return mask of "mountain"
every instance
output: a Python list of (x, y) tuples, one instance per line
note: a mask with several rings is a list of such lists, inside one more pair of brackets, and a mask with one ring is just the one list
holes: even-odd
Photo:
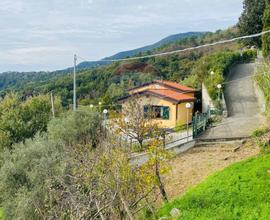
[[(176, 42), (182, 40), (186, 38), (195, 37), (200, 37), (207, 33), (208, 32), (188, 32), (186, 33), (182, 33), (169, 36), (153, 44), (139, 48), (132, 50), (131, 50), (120, 52), (112, 56), (108, 57), (105, 58), (100, 61), (96, 61), (90, 62), (92, 61), (87, 62), (87, 61), (78, 64), (77, 68), (79, 69), (83, 69), (94, 68), (103, 65), (111, 63), (109, 62), (104, 62), (104, 60), (114, 60), (121, 59), (138, 55), (138, 54), (143, 53), (149, 51), (151, 51), (160, 47), (167, 44)], [(70, 67), (69, 69), (66, 70), (70, 70)]]
[(207, 32), (188, 32), (186, 33), (182, 33), (169, 36), (151, 45), (146, 46), (132, 50), (121, 52), (109, 57), (108, 57), (103, 60), (120, 59), (130, 57), (137, 55), (137, 54), (146, 52), (160, 47), (166, 44), (173, 43), (177, 41), (182, 40), (185, 38), (194, 37), (199, 37), (205, 34)]

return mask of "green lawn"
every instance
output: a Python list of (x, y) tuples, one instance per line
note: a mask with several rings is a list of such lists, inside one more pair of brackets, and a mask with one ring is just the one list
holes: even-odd
[(270, 155), (264, 155), (235, 164), (222, 171), (215, 174), (180, 198), (170, 203), (163, 206), (158, 212), (156, 218), (164, 217), (168, 217), (171, 209), (175, 207), (180, 209), (182, 213), (179, 219), (190, 220), (205, 219), (209, 220), (213, 219), (218, 220), (232, 220), (236, 219), (251, 220), (270, 220)]

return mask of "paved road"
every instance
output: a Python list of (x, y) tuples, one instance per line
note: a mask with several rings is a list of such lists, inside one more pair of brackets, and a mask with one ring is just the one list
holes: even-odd
[(206, 132), (201, 138), (205, 139), (234, 138), (250, 136), (253, 131), (257, 128), (263, 126), (265, 120), (262, 114), (262, 110), (259, 105), (254, 88), (252, 75), (254, 74), (255, 68), (255, 64), (241, 64), (234, 67), (231, 71), (227, 79), (228, 83), (225, 88), (225, 92), (224, 94), (228, 111), (228, 118), (224, 119), (222, 123), (211, 129)]

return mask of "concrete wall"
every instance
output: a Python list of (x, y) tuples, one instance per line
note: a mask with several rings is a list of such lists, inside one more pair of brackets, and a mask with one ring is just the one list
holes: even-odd
[[(260, 106), (261, 112), (265, 112), (266, 110), (266, 100), (264, 96), (264, 94), (260, 87), (255, 80), (253, 80), (254, 84), (254, 89), (259, 106)], [(259, 50), (258, 55), (255, 65), (255, 74), (257, 70), (261, 66), (263, 62), (263, 58), (261, 50), (260, 52)]]
[(266, 100), (262, 91), (258, 84), (257, 84), (255, 80), (254, 81), (254, 90), (256, 95), (257, 101), (258, 99), (258, 104), (262, 113), (266, 111)]
[[(186, 143), (179, 145), (173, 147), (165, 149), (172, 152), (176, 155), (178, 155), (187, 151), (190, 149), (192, 149), (196, 144), (196, 140), (193, 140)], [(148, 154), (146, 153), (143, 153), (139, 154), (135, 154), (132, 156), (130, 158), (131, 163), (135, 165), (142, 165), (148, 161)]]
[(214, 108), (213, 102), (211, 98), (205, 85), (203, 83), (202, 86), (202, 111), (204, 112), (208, 112), (206, 111), (210, 108)]

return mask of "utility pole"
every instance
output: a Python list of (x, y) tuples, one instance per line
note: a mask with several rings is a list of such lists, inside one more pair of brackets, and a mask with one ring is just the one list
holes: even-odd
[(50, 96), (51, 94), (51, 99), (52, 113), (54, 119), (55, 117), (55, 111), (54, 98), (53, 92), (51, 92)]
[(75, 53), (74, 58), (74, 75), (73, 90), (73, 111), (76, 111), (77, 107), (76, 92), (76, 66), (77, 60), (77, 56)]

